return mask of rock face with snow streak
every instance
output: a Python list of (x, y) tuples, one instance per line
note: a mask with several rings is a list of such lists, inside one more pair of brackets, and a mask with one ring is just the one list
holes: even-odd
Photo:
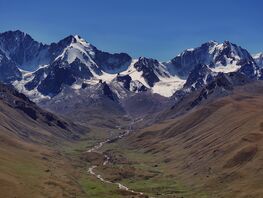
[(140, 82), (136, 80), (137, 81), (133, 81), (131, 77), (128, 75), (117, 75), (116, 80), (116, 82), (121, 83), (123, 87), (129, 91), (137, 93), (147, 91), (148, 89)]
[(6, 53), (6, 55), (22, 69), (24, 70), (28, 70), (32, 71), (38, 68), (40, 64), (41, 65), (44, 65), (49, 63), (49, 56), (48, 58), (47, 52), (48, 46), (33, 40), (31, 36), (25, 33), (18, 30), (16, 31), (11, 31), (5, 32), (0, 34), (0, 49)]
[(14, 62), (8, 58), (4, 52), (0, 50), (0, 81), (7, 83), (9, 83), (15, 80), (21, 80), (22, 76), (22, 74), (17, 67), (15, 62)]
[(155, 83), (160, 81), (159, 77), (157, 76), (168, 77), (170, 76), (162, 64), (156, 60), (148, 58), (142, 57), (141, 56), (135, 64), (134, 63), (134, 67), (138, 72), (142, 72), (142, 76), (150, 87), (153, 87)]
[(188, 88), (193, 91), (194, 90), (198, 89), (202, 87), (206, 84), (210, 83), (214, 78), (215, 74), (213, 74), (212, 70), (206, 65), (199, 64), (194, 67), (194, 68), (190, 73), (185, 84), (184, 83), (184, 88)]
[(259, 74), (259, 79), (262, 80), (263, 80), (263, 53), (259, 53), (257, 54), (253, 57), (259, 68), (260, 69)]

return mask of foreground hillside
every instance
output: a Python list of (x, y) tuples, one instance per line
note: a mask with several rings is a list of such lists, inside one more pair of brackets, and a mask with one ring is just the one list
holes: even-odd
[[(77, 125), (39, 108), (22, 94), (9, 87), (1, 85), (0, 116), (0, 136), (1, 140), (0, 153), (0, 169), (1, 195), (7, 197), (68, 197), (179, 197), (262, 197), (262, 176), (263, 106), (263, 84), (259, 80), (242, 86), (236, 86), (218, 97), (214, 98), (214, 94), (218, 95), (226, 87), (214, 87), (212, 93), (195, 106), (189, 109), (186, 102), (196, 98), (199, 92), (185, 97), (185, 105), (180, 106), (187, 108), (181, 115), (164, 117), (164, 114), (172, 115), (176, 108), (166, 109), (160, 115), (165, 119), (146, 128), (136, 129), (139, 123), (148, 121), (141, 119), (131, 122), (128, 117), (119, 117), (103, 120), (94, 117), (84, 126)], [(143, 196), (119, 189), (116, 185), (103, 182), (86, 171), (94, 165), (98, 166), (94, 172), (109, 181), (122, 184), (137, 192), (144, 192)], [(95, 145), (106, 140), (108, 138), (114, 138), (98, 152), (86, 152)], [(123, 132), (128, 125), (135, 129), (131, 134), (121, 139), (114, 139), (118, 134)], [(110, 157), (105, 165), (105, 156)]]
[[(65, 159), (61, 156), (53, 149), (62, 141), (73, 141), (81, 136), (81, 128), (54, 115), (39, 108), (22, 94), (19, 93), (12, 88), (1, 84), (0, 87), (0, 139), (1, 143), (0, 148), (0, 181), (1, 197), (46, 197), (51, 196), (62, 197), (62, 194), (69, 195), (70, 193), (80, 191), (78, 186), (73, 183), (67, 183), (67, 176), (63, 177), (63, 170), (53, 170), (58, 163), (64, 163)], [(70, 164), (63, 167), (70, 172)], [(64, 193), (62, 187), (67, 189)]]
[[(120, 123), (116, 120), (112, 118), (104, 121), (100, 118), (92, 118), (89, 122), (84, 125), (77, 124), (72, 122), (67, 119), (59, 117), (47, 111), (40, 108), (34, 103), (29, 100), (26, 96), (18, 92), (11, 86), (0, 84), (0, 162), (0, 197), (17, 197), (21, 198), (38, 197), (74, 198), (79, 197), (94, 197), (91, 191), (95, 188), (104, 188), (102, 184), (92, 177), (87, 174), (88, 165), (86, 161), (82, 156), (87, 150), (98, 142), (104, 140), (108, 135), (113, 135), (115, 131), (119, 132), (120, 130), (116, 129)], [(123, 125), (128, 121), (122, 118)], [(111, 187), (108, 191), (117, 190)], [(119, 194), (118, 191), (115, 195)]]
[[(202, 197), (200, 193), (206, 197), (262, 197), (263, 191), (263, 184), (262, 180), (263, 176), (262, 165), (263, 155), (262, 151), (263, 139), (263, 87), (262, 83), (252, 83), (242, 87), (237, 87), (230, 96), (224, 97), (193, 109), (183, 115), (170, 120), (166, 120), (143, 129), (133, 134), (134, 135), (119, 143), (120, 151), (127, 149), (137, 154), (132, 155), (131, 160), (135, 156), (146, 156), (142, 158), (135, 157), (137, 161), (152, 164), (157, 164), (164, 171), (162, 175), (170, 175), (165, 178), (173, 178), (174, 183), (183, 183), (189, 191), (196, 192), (189, 197)], [(147, 184), (154, 179), (150, 177), (144, 180), (146, 191)], [(167, 187), (168, 183), (158, 190), (159, 193)], [(170, 197), (168, 192), (165, 193), (162, 197)], [(143, 185), (136, 187), (143, 190)], [(174, 196), (179, 195), (174, 192)]]

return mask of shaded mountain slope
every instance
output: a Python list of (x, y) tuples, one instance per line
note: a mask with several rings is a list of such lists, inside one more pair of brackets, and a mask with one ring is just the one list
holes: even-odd
[(210, 197), (261, 197), (263, 192), (262, 180), (263, 176), (262, 166), (263, 152), (263, 107), (262, 103), (263, 99), (263, 87), (262, 83), (258, 82), (235, 88), (232, 94), (207, 103), (196, 108), (183, 115), (170, 120), (166, 120), (160, 123), (141, 130), (126, 141), (132, 147), (139, 149), (143, 149), (145, 153), (152, 154), (156, 159), (156, 163), (164, 163), (169, 173), (182, 181), (194, 190), (204, 192)]
[[(39, 108), (24, 95), (17, 92), (13, 87), (0, 84), (0, 163), (0, 185), (1, 197), (45, 197), (49, 196), (58, 197), (72, 197), (72, 192), (82, 195), (81, 189), (78, 184), (68, 177), (73, 169), (70, 162), (59, 153), (58, 148), (65, 142), (74, 142), (87, 132), (89, 128), (84, 128)], [(57, 168), (58, 164), (63, 164), (63, 169)]]
[[(34, 141), (39, 141), (48, 142), (50, 138), (54, 142), (54, 137), (63, 139), (68, 140), (73, 140), (79, 138), (81, 134), (77, 132), (82, 131), (75, 124), (65, 120), (47, 111), (40, 109), (36, 104), (32, 102), (24, 95), (16, 91), (12, 86), (7, 86), (0, 83), (0, 95), (1, 115), (2, 119), (1, 125), (7, 129), (11, 132), (16, 132), (19, 137)], [(3, 124), (10, 124), (11, 127), (5, 126)], [(38, 128), (40, 130), (34, 130)]]
[(95, 85), (82, 84), (82, 88), (78, 90), (75, 90), (70, 87), (65, 87), (62, 92), (53, 98), (53, 100), (46, 100), (40, 103), (39, 105), (44, 108), (56, 113), (70, 118), (75, 121), (86, 123), (95, 119), (100, 122), (107, 122), (107, 120), (114, 117), (123, 116), (125, 112), (118, 100), (116, 94), (112, 92), (111, 88), (104, 82), (100, 82)]

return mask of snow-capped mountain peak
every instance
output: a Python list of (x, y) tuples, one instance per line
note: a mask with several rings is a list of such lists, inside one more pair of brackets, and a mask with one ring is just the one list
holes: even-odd
[(224, 73), (236, 71), (241, 68), (241, 66), (245, 63), (250, 61), (254, 61), (250, 54), (244, 49), (228, 41), (224, 41), (223, 43), (219, 43), (215, 41), (210, 41), (203, 44), (199, 47), (190, 50), (186, 50), (179, 55), (172, 59), (170, 63), (174, 66), (174, 70), (181, 76), (188, 76), (193, 69), (193, 67), (199, 64), (203, 64), (207, 65), (215, 72), (226, 72)]
[(90, 47), (94, 48), (94, 46), (93, 46), (88, 42), (80, 36), (79, 35), (75, 35), (74, 38), (77, 40), (75, 42), (79, 43), (84, 46), (86, 47)]
[(68, 64), (70, 64), (76, 60), (77, 59), (79, 59), (81, 62), (82, 63), (88, 66), (90, 66), (90, 64), (96, 65), (96, 64), (93, 60), (94, 56), (95, 58), (95, 53), (94, 49), (95, 49), (92, 45), (88, 43), (83, 39), (78, 36), (71, 36), (71, 41), (64, 49), (61, 54), (57, 57), (56, 57), (55, 61), (59, 60), (59, 59), (63, 61), (67, 61)]
[[(5, 80), (12, 81), (17, 88), (32, 98), (48, 98), (56, 96), (69, 86), (71, 90), (77, 91), (87, 84), (91, 89), (101, 82), (105, 82), (119, 98), (123, 98), (133, 94), (146, 91), (159, 94), (168, 97), (172, 96), (177, 90), (184, 89), (190, 90), (199, 88), (210, 82), (221, 72), (226, 73), (235, 72), (239, 72), (253, 79), (259, 79), (262, 72), (258, 67), (262, 61), (262, 55), (258, 55), (253, 58), (246, 50), (228, 41), (221, 43), (214, 41), (210, 41), (203, 44), (199, 47), (187, 49), (168, 62), (160, 62), (154, 58), (140, 57), (137, 59), (132, 59), (127, 53), (110, 53), (99, 50), (94, 46), (78, 35), (70, 35), (56, 43), (45, 45), (34, 40), (29, 35), (18, 31), (12, 32), (0, 33), (0, 71), (6, 70), (6, 65), (9, 65), (7, 75), (0, 75), (1, 80)], [(30, 72), (23, 71), (30, 70)]]

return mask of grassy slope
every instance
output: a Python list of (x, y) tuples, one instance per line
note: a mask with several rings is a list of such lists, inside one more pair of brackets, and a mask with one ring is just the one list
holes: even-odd
[(66, 137), (67, 132), (56, 126), (50, 126), (41, 120), (33, 120), (23, 112), (13, 108), (0, 101), (0, 143), (0, 185), (1, 197), (74, 197), (74, 194), (82, 195), (83, 193), (80, 185), (72, 180), (75, 176), (74, 169), (65, 157), (55, 149), (61, 141), (65, 141), (66, 140), (60, 137)]
[(111, 197), (117, 197), (116, 187), (112, 185), (105, 185), (93, 177), (87, 174), (87, 169), (91, 164), (81, 159), (82, 153), (98, 142), (106, 138), (108, 133), (105, 129), (96, 128), (94, 127), (91, 133), (83, 140), (76, 142), (62, 142), (54, 147), (47, 146), (39, 144), (35, 144), (21, 140), (14, 135), (6, 136), (2, 135), (9, 133), (0, 128), (1, 134), (0, 139), (1, 143), (0, 152), (0, 184), (1, 196), (6, 197), (20, 197), (24, 198), (35, 197)]
[[(92, 165), (96, 164), (96, 160), (89, 161), (91, 160), (85, 157), (86, 156), (85, 151), (97, 144), (99, 142), (103, 141), (112, 136), (110, 135), (116, 136), (120, 132), (122, 132), (122, 130), (111, 128), (104, 126), (100, 127), (96, 126), (92, 126), (89, 134), (88, 134), (81, 140), (76, 143), (69, 143), (62, 147), (61, 150), (64, 154), (70, 158), (70, 160), (75, 162), (76, 167), (78, 167), (79, 174), (78, 181), (85, 194), (86, 197), (103, 198), (105, 197), (110, 198), (117, 198), (126, 197), (123, 191), (119, 191), (116, 185), (103, 183), (93, 176), (87, 173), (88, 167), (92, 166)], [(102, 164), (103, 160), (103, 155), (98, 155), (100, 160), (99, 164)], [(125, 121), (123, 123), (125, 126)]]
[[(262, 173), (263, 109), (261, 90), (257, 94), (239, 90), (233, 96), (221, 99), (206, 106), (194, 110), (183, 116), (157, 124), (139, 131), (126, 139), (105, 146), (104, 151), (111, 155), (111, 163), (104, 167), (99, 167), (98, 171), (107, 179), (120, 182), (135, 190), (144, 192), (155, 197), (261, 197), (263, 188)], [(0, 104), (1, 111), (0, 116), (1, 121), (0, 126), (0, 184), (1, 196), (8, 197), (99, 197), (136, 197), (118, 190), (115, 185), (105, 184), (87, 174), (87, 168), (94, 163), (83, 157), (84, 152), (98, 142), (109, 136), (111, 131), (116, 134), (115, 125), (122, 122), (114, 120), (103, 126), (98, 126), (95, 119), (89, 127), (90, 132), (82, 140), (75, 142), (70, 142), (55, 138), (48, 142), (48, 138), (40, 139), (35, 136), (31, 138), (21, 136), (20, 132), (35, 132), (52, 137), (51, 131), (61, 132), (55, 127), (48, 127), (38, 123), (20, 113)], [(127, 124), (128, 120), (124, 119), (123, 125)], [(9, 113), (4, 115), (4, 110)]]
[(156, 163), (164, 165), (166, 174), (176, 178), (197, 194), (192, 194), (191, 197), (201, 197), (200, 193), (211, 197), (262, 197), (263, 191), (263, 171), (262, 167), (263, 155), (262, 151), (263, 147), (263, 104), (262, 87), (256, 87), (259, 89), (252, 92), (246, 90), (238, 89), (233, 96), (224, 98), (210, 104), (194, 110), (183, 116), (157, 124), (142, 130), (130, 138), (122, 145), (127, 148), (127, 141), (130, 146), (152, 157)]
[[(105, 167), (100, 167), (99, 171), (103, 174), (103, 176), (112, 181), (117, 181), (126, 185), (130, 188), (136, 191), (143, 192), (148, 196), (161, 197), (191, 197), (193, 192), (184, 185), (172, 175), (167, 170), (166, 165), (155, 156), (150, 153), (146, 153), (143, 149), (128, 147), (126, 142), (121, 141), (116, 143), (107, 145), (104, 150), (111, 155), (111, 162)], [(198, 193), (199, 197), (205, 197), (200, 193)]]
[[(94, 117), (86, 123), (87, 127), (80, 127), (54, 116), (52, 122), (41, 115), (46, 113), (32, 104), (26, 101), (26, 105), (36, 112), (37, 119), (33, 119), (28, 115), (29, 111), (25, 112), (15, 106), (13, 101), (24, 101), (24, 100), (12, 94), (14, 93), (3, 86), (3, 92), (9, 99), (8, 105), (5, 100), (0, 100), (0, 191), (0, 197), (64, 197), (103, 197), (104, 195), (108, 197), (119, 194), (111, 191), (116, 191), (116, 187), (111, 185), (104, 185), (93, 177), (89, 176), (87, 173), (88, 166), (91, 165), (81, 158), (82, 153), (92, 146), (105, 139), (110, 135), (115, 132), (118, 125), (128, 122), (127, 118), (120, 119), (113, 117), (110, 119), (106, 120), (101, 117)], [(56, 123), (56, 119), (66, 124), (66, 130)], [(76, 136), (80, 136), (81, 140), (73, 140)]]

